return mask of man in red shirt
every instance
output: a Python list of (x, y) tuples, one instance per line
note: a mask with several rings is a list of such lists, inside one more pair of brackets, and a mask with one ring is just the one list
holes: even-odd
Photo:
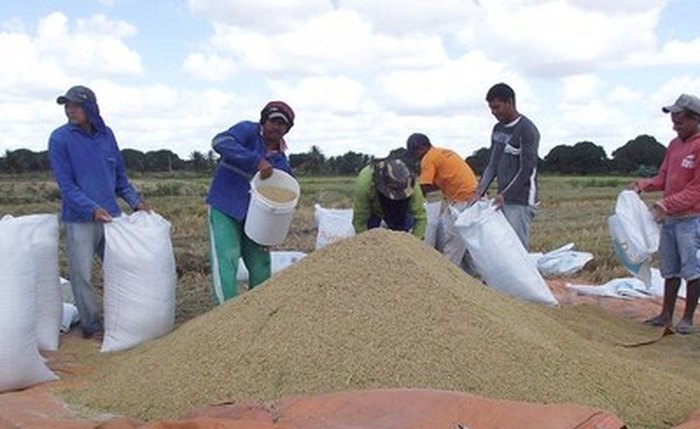
[(676, 333), (687, 334), (693, 332), (693, 319), (698, 301), (700, 282), (700, 99), (694, 95), (682, 94), (674, 104), (662, 108), (663, 112), (670, 113), (674, 129), (678, 135), (670, 143), (658, 173), (654, 178), (636, 181), (632, 186), (637, 192), (663, 190), (663, 195), (652, 207), (656, 220), (663, 224), (659, 245), (660, 272), (665, 281), (662, 310), (659, 315), (644, 322), (651, 325), (670, 327), (673, 322), (673, 314), (682, 277), (686, 282), (686, 303), (683, 316), (675, 327)]

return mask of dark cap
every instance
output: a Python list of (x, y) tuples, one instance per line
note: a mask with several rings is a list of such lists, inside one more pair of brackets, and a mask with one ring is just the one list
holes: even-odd
[(665, 113), (674, 113), (686, 110), (693, 112), (696, 114), (700, 115), (700, 99), (695, 96), (687, 94), (682, 94), (676, 101), (673, 105), (662, 107), (662, 111)]
[(59, 96), (56, 100), (58, 104), (65, 104), (68, 102), (72, 102), (81, 104), (88, 101), (96, 102), (96, 97), (93, 91), (87, 87), (78, 85), (72, 87), (67, 91), (65, 95)]
[(410, 153), (415, 151), (419, 148), (427, 147), (431, 147), (431, 143), (429, 139), (425, 134), (419, 133), (412, 133), (408, 138), (406, 144), (407, 151)]
[(261, 112), (261, 117), (260, 122), (263, 123), (268, 120), (272, 119), (279, 118), (285, 121), (290, 128), (293, 126), (294, 122), (295, 114), (291, 107), (284, 102), (280, 101), (269, 101), (266, 105)]
[(400, 200), (405, 199), (411, 196), (414, 190), (415, 182), (415, 177), (401, 159), (388, 158), (375, 162), (373, 176), (374, 184), (377, 191), (389, 199), (394, 200)]

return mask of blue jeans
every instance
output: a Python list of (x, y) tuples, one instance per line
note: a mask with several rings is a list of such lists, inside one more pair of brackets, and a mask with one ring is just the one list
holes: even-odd
[(700, 216), (690, 218), (668, 218), (662, 226), (658, 252), (660, 263), (660, 270), (662, 277), (666, 279), (679, 277), (689, 281), (700, 278)]
[(93, 264), (96, 255), (102, 260), (104, 253), (104, 228), (102, 223), (94, 222), (83, 222), (79, 223), (65, 223), (65, 231), (67, 250), (69, 278), (76, 306), (79, 312), (81, 328), (84, 334), (93, 334), (102, 330), (102, 323), (101, 306), (96, 297), (91, 281)]
[(536, 213), (536, 208), (531, 206), (525, 205), (505, 204), (502, 208), (502, 212), (514, 230), (526, 250), (528, 250), (530, 230), (532, 221)]

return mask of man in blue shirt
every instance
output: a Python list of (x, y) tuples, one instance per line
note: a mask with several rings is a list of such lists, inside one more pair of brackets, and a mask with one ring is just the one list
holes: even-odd
[(271, 277), (271, 261), (269, 249), (251, 240), (244, 232), (244, 223), (250, 201), (250, 181), (258, 171), (262, 179), (269, 178), (274, 168), (292, 173), (285, 154), (286, 144), (283, 138), (294, 124), (294, 113), (290, 106), (281, 101), (271, 101), (262, 109), (259, 122), (243, 121), (216, 135), (212, 141), (212, 147), (221, 157), (206, 200), (210, 207), (208, 215), (213, 289), (216, 300), (220, 304), (238, 294), (238, 286), (236, 278), (239, 258), (242, 258), (249, 272), (249, 286), (251, 289)]
[(151, 210), (151, 206), (140, 197), (129, 182), (121, 155), (114, 134), (101, 117), (94, 92), (85, 86), (74, 86), (57, 99), (57, 103), (64, 106), (68, 122), (52, 132), (49, 141), (49, 160), (62, 197), (61, 218), (65, 226), (69, 276), (76, 305), (79, 312), (83, 337), (88, 338), (102, 335), (101, 309), (91, 283), (92, 266), (96, 255), (102, 258), (104, 250), (104, 224), (122, 214), (116, 198), (121, 197), (133, 210)]

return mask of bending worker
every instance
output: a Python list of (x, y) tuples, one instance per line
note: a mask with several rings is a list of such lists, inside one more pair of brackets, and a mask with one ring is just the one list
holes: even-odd
[(439, 224), (440, 230), (437, 248), (448, 259), (468, 273), (474, 273), (470, 263), (471, 259), (467, 253), (466, 244), (454, 227), (455, 218), (448, 208), (451, 207), (460, 212), (468, 207), (468, 201), (474, 196), (477, 182), (475, 174), (465, 160), (452, 150), (444, 148), (434, 147), (426, 135), (419, 133), (414, 133), (408, 137), (406, 145), (408, 155), (420, 161), (420, 185), (424, 194), (440, 190), (446, 202), (441, 209)]
[(382, 223), (391, 230), (411, 232), (416, 237), (422, 240), (425, 233), (427, 219), (423, 196), (413, 174), (401, 159), (386, 158), (379, 160), (374, 160), (360, 171), (355, 184), (353, 211), (353, 223), (356, 233), (360, 233), (369, 229), (380, 227)]

